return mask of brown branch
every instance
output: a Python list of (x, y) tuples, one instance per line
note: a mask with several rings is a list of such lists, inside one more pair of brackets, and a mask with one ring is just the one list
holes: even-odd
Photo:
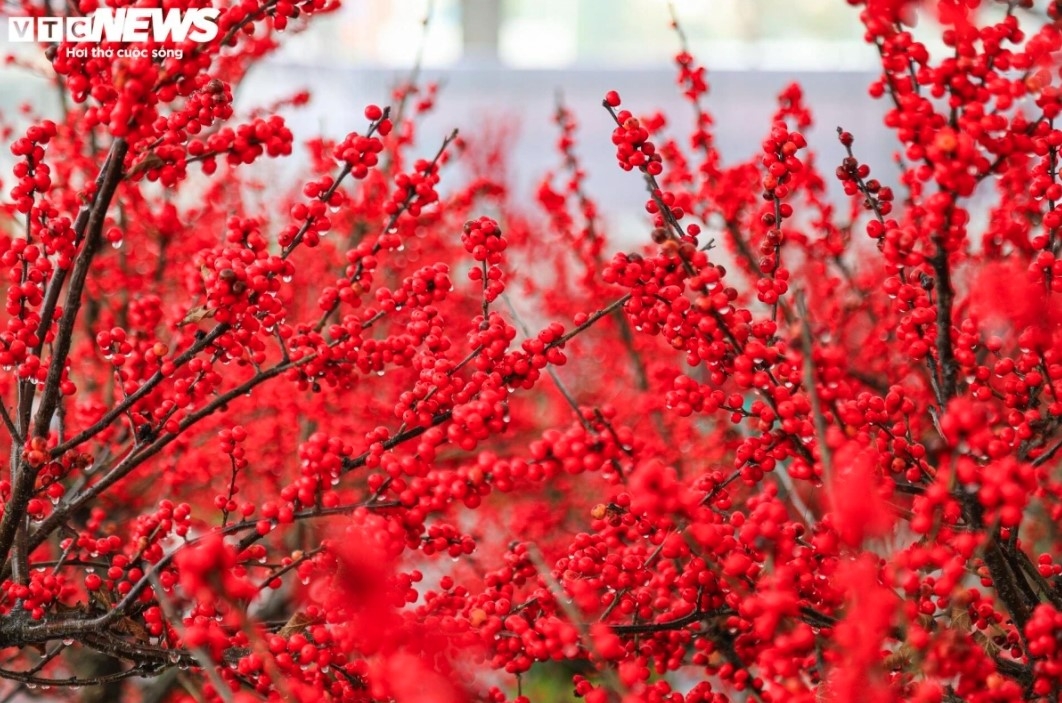
[(112, 145), (103, 176), (103, 183), (97, 195), (87, 222), (83, 248), (75, 264), (53, 346), (52, 357), (34, 424), (34, 435), (46, 436), (59, 396), (59, 386), (71, 345), (75, 323), (80, 309), (89, 270), (102, 239), (102, 231), (107, 212), (122, 177), (123, 162), (129, 146), (123, 139), (117, 139)]
[(934, 254), (929, 260), (934, 271), (937, 306), (936, 322), (937, 328), (936, 340), (940, 379), (940, 389), (944, 405), (953, 398), (956, 392), (956, 376), (958, 369), (958, 363), (955, 359), (951, 332), (952, 309), (954, 297), (947, 252), (940, 235), (934, 237), (936, 249)]
[(623, 625), (608, 625), (618, 635), (626, 635), (649, 634), (680, 629), (709, 618), (728, 614), (730, 610), (724, 609), (716, 611), (708, 611), (696, 610), (684, 616), (672, 620), (655, 623), (646, 623)]
[(83, 493), (63, 503), (45, 519), (29, 538), (30, 549), (35, 548), (59, 525), (71, 514), (125, 477), (149, 458), (155, 455), (189, 428), (233, 400), (248, 392), (266, 381), (312, 360), (316, 355), (312, 354), (294, 362), (281, 363), (256, 375), (247, 381), (225, 393), (217, 396), (205, 406), (187, 416), (181, 421), (177, 433), (163, 433), (149, 444), (134, 448), (102, 478)]
[[(587, 320), (559, 338), (545, 346), (547, 350), (561, 346), (590, 327), (604, 316), (611, 314), (613, 310), (618, 309), (630, 299), (630, 294), (627, 294), (589, 316)], [(382, 443), (385, 450), (389, 450), (404, 442), (421, 435), (429, 429), (449, 420), (452, 415), (452, 408), (436, 413), (427, 425), (423, 425), (399, 432)], [(364, 466), (369, 456), (368, 451), (356, 457), (345, 459), (341, 471), (345, 473)], [(505, 378), (507, 383), (515, 379), (512, 375)]]
[[(52, 457), (58, 457), (67, 451), (88, 440), (105, 429), (116, 419), (130, 408), (134, 403), (142, 398), (166, 378), (160, 371), (157, 371), (135, 391), (127, 396), (118, 404), (113, 407), (106, 413), (93, 425), (51, 450)], [(191, 347), (173, 360), (174, 367), (178, 368), (185, 365), (201, 351), (216, 340), (229, 329), (229, 324), (222, 323), (214, 327), (210, 332), (196, 340)]]
[[(83, 246), (76, 262), (53, 347), (52, 358), (34, 425), (34, 435), (47, 436), (49, 425), (60, 395), (59, 390), (60, 382), (70, 348), (77, 314), (81, 304), (89, 268), (101, 241), (102, 229), (107, 210), (121, 179), (122, 165), (129, 146), (123, 139), (117, 139), (112, 145), (101, 174), (102, 184), (89, 210), (83, 210), (76, 221), (85, 233)], [(0, 525), (0, 562), (6, 564), (13, 546), (17, 549), (10, 566), (17, 580), (22, 581), (27, 577), (22, 568), (27, 553), (25, 541), (17, 536), (26, 530), (25, 513), (38, 472), (18, 458), (16, 451), (12, 451), (12, 492)], [(22, 381), (19, 385), (19, 419), (23, 436), (29, 433), (28, 421), (33, 386)]]
[[(414, 188), (409, 187), (404, 198), (382, 229), (383, 234), (389, 232), (396, 226), (399, 219), (408, 209), (418, 196)], [(429, 165), (429, 170), (434, 170), (438, 165), (447, 148), (457, 139), (458, 130), (454, 129), (444, 140)], [(328, 320), (339, 306), (340, 301), (337, 297), (314, 326), (315, 331), (320, 332), (325, 326)], [(360, 277), (364, 269), (364, 259), (359, 259), (356, 265), (355, 270), (348, 280), (355, 283)], [(378, 238), (371, 250), (371, 255), (376, 255), (381, 247)]]
[(823, 482), (827, 487), (827, 491), (832, 504), (832, 491), (831, 482), (833, 478), (833, 470), (831, 453), (827, 441), (827, 431), (824, 417), (815, 384), (813, 354), (813, 341), (805, 299), (802, 294), (797, 296), (797, 305), (798, 313), (801, 319), (801, 335), (804, 356), (803, 365), (804, 384), (811, 404), (812, 415), (823, 473)]

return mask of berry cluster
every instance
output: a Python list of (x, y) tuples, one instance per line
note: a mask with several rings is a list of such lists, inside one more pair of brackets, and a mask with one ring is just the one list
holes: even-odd
[[(653, 142), (649, 140), (650, 131), (629, 110), (621, 110), (613, 114), (617, 124), (612, 134), (612, 143), (617, 147), (616, 154), (620, 167), (627, 171), (639, 169), (650, 175), (658, 175), (663, 171), (662, 158)], [(622, 105), (619, 96), (615, 91), (610, 91), (605, 97), (605, 104), (611, 110)]]

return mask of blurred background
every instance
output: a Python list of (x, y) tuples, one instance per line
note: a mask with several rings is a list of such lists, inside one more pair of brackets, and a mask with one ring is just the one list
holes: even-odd
[[(675, 84), (674, 56), (680, 48), (666, 0), (345, 0), (339, 12), (316, 18), (304, 31), (288, 30), (282, 50), (254, 69), (236, 95), (239, 108), (266, 105), (304, 88), (312, 92), (310, 105), (285, 113), (300, 140), (322, 132), (333, 137), (364, 128), (362, 109), (366, 103), (388, 104), (393, 86), (407, 78), (420, 55), (423, 80), (440, 82), (437, 106), (421, 126), (417, 149), (432, 154), (445, 134), (455, 127), (470, 137), (485, 130), (510, 131), (510, 176), (529, 194), (544, 172), (558, 164), (553, 114), (559, 93), (580, 123), (578, 150), (589, 173), (588, 185), (622, 240), (644, 240), (644, 187), (640, 178), (617, 168), (610, 139), (612, 122), (599, 103), (607, 90), (619, 90), (625, 106), (639, 115), (661, 110), (669, 117), (670, 133), (684, 139), (694, 117)], [(839, 124), (855, 134), (857, 152), (885, 182), (893, 179), (892, 144), (880, 121), (885, 104), (869, 99), (865, 88), (875, 78), (876, 50), (863, 43), (858, 11), (843, 0), (675, 0), (674, 6), (695, 57), (708, 67), (711, 90), (705, 105), (716, 119), (718, 144), (726, 161), (742, 160), (756, 153), (768, 129), (777, 93), (791, 81), (801, 82), (817, 123), (808, 137), (828, 175), (844, 155), (834, 133)], [(0, 110), (10, 118), (26, 100), (47, 111), (54, 94), (40, 74), (10, 64), (0, 68)], [(37, 48), (0, 44), (0, 54), (19, 48), (32, 63)]]
[[(693, 111), (676, 86), (675, 54), (680, 50), (667, 0), (347, 0), (338, 14), (290, 38), (281, 52), (252, 76), (240, 95), (264, 102), (302, 84), (311, 90), (314, 100), (295, 125), (338, 135), (361, 127), (361, 105), (387, 102), (391, 87), (406, 77), (420, 55), (424, 79), (441, 84), (435, 109), (422, 124), (418, 149), (427, 155), (453, 126), (469, 136), (484, 130), (513, 130), (509, 175), (521, 191), (530, 195), (543, 173), (560, 163), (554, 147), (558, 133), (552, 119), (559, 94), (580, 124), (577, 149), (588, 172), (588, 188), (601, 205), (617, 245), (626, 246), (646, 240), (645, 191), (641, 177), (618, 169), (610, 139), (613, 123), (599, 102), (609, 89), (619, 90), (625, 107), (640, 115), (660, 110), (669, 117), (670, 131), (683, 145), (693, 123)], [(864, 43), (858, 11), (842, 0), (676, 0), (674, 7), (695, 58), (708, 67), (709, 94), (705, 106), (716, 118), (718, 144), (726, 161), (742, 160), (756, 153), (769, 128), (777, 93), (794, 80), (802, 83), (818, 127), (808, 136), (829, 175), (844, 156), (834, 134), (839, 124), (856, 134), (859, 156), (872, 162), (885, 181), (897, 170), (891, 164), (892, 148), (880, 125), (884, 104), (870, 100), (865, 90), (876, 75), (877, 51)]]

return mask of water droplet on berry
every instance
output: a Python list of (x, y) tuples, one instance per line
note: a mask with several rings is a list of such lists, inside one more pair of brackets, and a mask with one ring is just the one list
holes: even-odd
[(285, 283), (290, 283), (293, 279), (294, 278), (290, 275), (284, 275), (281, 280)]
[(116, 241), (111, 243), (111, 247), (116, 250), (121, 249), (121, 248), (123, 244), (123, 240), (118, 240)]

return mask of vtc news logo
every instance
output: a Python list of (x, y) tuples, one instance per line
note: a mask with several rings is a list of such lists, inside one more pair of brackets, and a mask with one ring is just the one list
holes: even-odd
[(68, 42), (77, 43), (102, 41), (128, 43), (171, 40), (175, 42), (189, 41), (201, 43), (212, 41), (218, 34), (217, 18), (220, 13), (219, 9), (205, 8), (183, 10), (154, 8), (98, 9), (90, 15), (79, 17), (8, 17), (8, 42)]

